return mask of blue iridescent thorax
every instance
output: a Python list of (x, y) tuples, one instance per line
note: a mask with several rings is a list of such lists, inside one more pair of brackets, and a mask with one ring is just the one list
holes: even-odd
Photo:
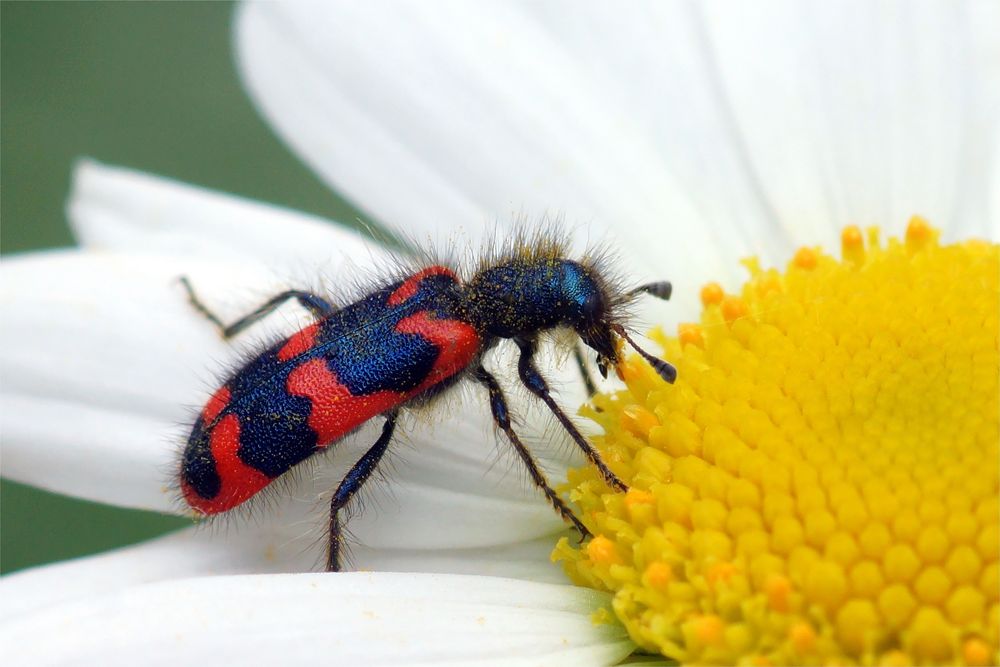
[(560, 326), (579, 328), (600, 317), (605, 307), (605, 295), (589, 269), (575, 261), (557, 258), (542, 258), (526, 260), (513, 260), (484, 269), (474, 276), (466, 287), (465, 301), (468, 320), (488, 335), (503, 338), (531, 335), (542, 330)]

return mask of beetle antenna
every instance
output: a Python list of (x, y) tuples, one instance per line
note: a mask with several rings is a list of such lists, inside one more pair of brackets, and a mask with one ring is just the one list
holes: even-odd
[(662, 379), (671, 384), (676, 380), (677, 374), (676, 368), (668, 362), (652, 355), (641, 348), (635, 342), (621, 325), (614, 325), (612, 329), (623, 338), (650, 364)]
[(636, 296), (645, 293), (663, 300), (669, 300), (672, 292), (672, 284), (668, 281), (659, 281), (642, 285), (630, 290), (627, 294), (628, 297)]

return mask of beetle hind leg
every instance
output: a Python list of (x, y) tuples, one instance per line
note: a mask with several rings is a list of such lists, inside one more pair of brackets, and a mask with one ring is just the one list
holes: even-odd
[(326, 570), (332, 572), (340, 571), (340, 557), (343, 539), (339, 513), (373, 473), (387, 448), (395, 429), (397, 413), (393, 412), (387, 415), (380, 437), (358, 461), (345, 476), (336, 490), (331, 500), (329, 520), (329, 531)]

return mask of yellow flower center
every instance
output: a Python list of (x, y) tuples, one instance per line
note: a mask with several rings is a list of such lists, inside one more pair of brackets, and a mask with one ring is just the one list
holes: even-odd
[(670, 387), (637, 358), (623, 364), (627, 390), (596, 397), (582, 412), (605, 429), (597, 441), (612, 468), (632, 487), (626, 495), (609, 491), (592, 467), (570, 472), (570, 493), (596, 537), (580, 548), (562, 539), (553, 555), (577, 583), (614, 592), (614, 609), (639, 645), (684, 663), (749, 664), (998, 664), (1000, 613), (998, 576), (1000, 467), (998, 316), (1000, 309), (1000, 246), (977, 241), (941, 246), (937, 232), (917, 217), (910, 222), (905, 239), (879, 244), (877, 230), (869, 230), (867, 245), (857, 227), (844, 230), (840, 262), (811, 247), (800, 250), (783, 273), (746, 262), (752, 276), (737, 297), (712, 284), (703, 289), (701, 323), (681, 326), (675, 338), (653, 332), (678, 370), (678, 381)]

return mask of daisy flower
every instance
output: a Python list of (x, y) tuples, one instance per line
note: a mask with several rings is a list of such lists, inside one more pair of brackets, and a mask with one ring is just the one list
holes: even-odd
[[(211, 529), (188, 529), (141, 545), (9, 576), (0, 581), (3, 653), (21, 662), (170, 663), (188, 660), (378, 663), (498, 662), (608, 664), (639, 649), (683, 661), (720, 663), (937, 662), (988, 664), (998, 659), (997, 247), (1000, 200), (997, 12), (995, 4), (885, 3), (628, 4), (456, 2), (243, 5), (236, 17), (237, 56), (248, 91), (275, 129), (323, 178), (373, 217), (419, 237), (477, 236), (484, 223), (527, 211), (555, 212), (616, 245), (635, 279), (672, 278), (674, 301), (644, 314), (680, 374), (676, 387), (665, 386), (639, 363), (625, 365), (625, 387), (596, 398), (582, 413), (600, 427), (599, 445), (632, 490), (612, 495), (585, 466), (572, 471), (564, 488), (596, 537), (582, 546), (559, 538), (564, 528), (496, 444), (486, 404), (471, 394), (437, 426), (413, 420), (385, 484), (368, 490), (368, 510), (352, 520), (354, 573), (310, 574), (321, 558), (322, 496), (337, 477), (325, 467), (305, 475), (268, 509)], [(214, 371), (242, 354), (223, 343), (187, 304), (175, 278), (187, 274), (206, 301), (230, 319), (290, 282), (339, 284), (384, 262), (383, 249), (322, 220), (92, 162), (78, 165), (68, 211), (81, 248), (5, 260), (3, 268), (4, 475), (51, 490), (121, 506), (176, 512), (167, 482), (189, 409), (208, 395)], [(344, 469), (374, 438), (374, 427), (337, 447), (330, 467)], [(305, 314), (288, 307), (269, 321), (272, 337), (301, 326)], [(582, 402), (566, 382), (560, 400)], [(546, 468), (567, 465), (553, 453)]]

